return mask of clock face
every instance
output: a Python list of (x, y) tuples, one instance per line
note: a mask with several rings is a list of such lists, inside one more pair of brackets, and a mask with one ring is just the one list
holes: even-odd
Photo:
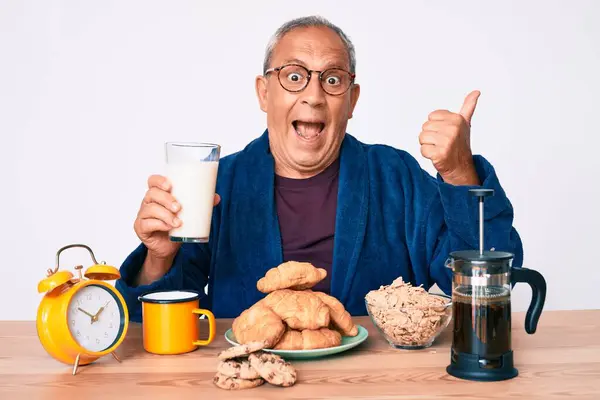
[(70, 332), (77, 343), (87, 350), (97, 352), (103, 351), (112, 346), (119, 339), (124, 327), (124, 313), (122, 307), (113, 293), (103, 286), (93, 284), (81, 288), (73, 297), (68, 308), (67, 318)]

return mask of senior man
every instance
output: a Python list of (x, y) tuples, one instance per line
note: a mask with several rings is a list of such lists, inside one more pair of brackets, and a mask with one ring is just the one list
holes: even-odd
[(168, 230), (182, 223), (177, 219), (178, 204), (171, 194), (168, 180), (161, 176), (150, 176), (149, 187), (133, 226), (142, 243), (124, 261), (117, 286), (126, 300), (133, 320), (141, 320), (141, 308), (136, 296), (151, 291), (185, 289), (201, 292), (200, 306), (210, 309), (216, 317), (235, 317), (265, 295), (256, 289), (256, 282), (267, 270), (287, 260), (307, 261), (328, 271), (327, 277), (314, 288), (337, 297), (352, 315), (365, 315), (364, 297), (366, 293), (401, 276), (406, 281), (429, 288), (435, 283), (446, 293), (451, 292), (451, 271), (443, 265), (450, 251), (479, 248), (477, 201), (467, 191), (474, 186), (495, 189), (495, 195), (486, 202), (486, 247), (515, 253), (515, 267), (522, 264), (522, 243), (513, 225), (513, 210), (492, 166), (483, 157), (472, 154), (470, 146), (470, 124), (480, 92), (469, 93), (459, 113), (442, 110), (433, 111), (423, 125), (419, 138), (422, 156), (430, 159), (438, 172), (436, 178), (427, 174), (407, 152), (387, 146), (364, 144), (346, 132), (347, 122), (352, 117), (361, 89), (355, 81), (355, 52), (351, 41), (338, 27), (319, 17), (305, 17), (288, 22), (277, 31), (267, 49), (262, 76), (256, 77), (256, 91), (260, 107), (267, 115), (267, 130), (241, 150), (220, 160), (211, 233), (208, 244), (182, 244), (169, 242)]

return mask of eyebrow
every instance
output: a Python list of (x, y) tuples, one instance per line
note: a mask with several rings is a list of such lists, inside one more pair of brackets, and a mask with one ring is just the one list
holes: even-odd
[[(323, 69), (324, 70), (331, 68), (337, 68), (346, 70), (348, 68), (344, 66), (343, 66), (337, 62), (331, 62), (331, 61), (326, 63)], [(301, 60), (294, 58), (290, 58), (292, 59), (287, 59), (280, 65), (291, 64), (298, 64), (307, 67), (306, 63)]]
[(298, 59), (293, 58), (291, 59), (286, 59), (282, 64), (282, 65), (289, 64), (299, 64), (305, 66), (306, 66), (306, 63)]

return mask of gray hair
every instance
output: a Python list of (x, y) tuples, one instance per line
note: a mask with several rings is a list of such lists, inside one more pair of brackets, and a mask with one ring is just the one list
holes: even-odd
[(355, 73), (356, 67), (356, 59), (354, 46), (349, 38), (341, 29), (324, 18), (319, 16), (308, 16), (291, 20), (283, 24), (275, 33), (272, 37), (267, 46), (264, 59), (263, 68), (263, 75), (269, 67), (272, 60), (272, 56), (275, 48), (278, 43), (284, 35), (297, 28), (312, 27), (326, 27), (334, 31), (342, 40), (346, 48), (348, 55), (351, 73)]

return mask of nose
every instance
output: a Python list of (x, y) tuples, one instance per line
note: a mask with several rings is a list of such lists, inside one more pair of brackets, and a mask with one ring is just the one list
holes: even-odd
[(313, 73), (309, 82), (307, 86), (301, 93), (302, 98), (301, 99), (302, 104), (306, 104), (312, 107), (318, 107), (322, 106), (325, 102), (325, 98), (326, 94), (320, 84), (319, 79), (318, 73)]

